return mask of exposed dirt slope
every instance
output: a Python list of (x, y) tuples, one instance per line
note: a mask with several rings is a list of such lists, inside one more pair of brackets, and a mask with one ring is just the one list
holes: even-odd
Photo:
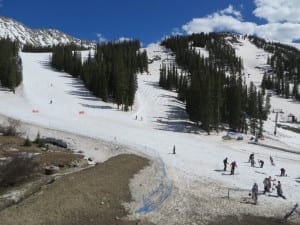
[(24, 201), (19, 205), (8, 208), (0, 212), (0, 225), (22, 225), (26, 224), (35, 225), (51, 225), (55, 224), (60, 225), (78, 224), (93, 225), (117, 225), (124, 224), (128, 225), (139, 224), (149, 224), (136, 221), (127, 221), (123, 218), (128, 214), (121, 204), (126, 201), (127, 202), (131, 200), (131, 196), (128, 184), (131, 177), (148, 164), (147, 160), (138, 156), (132, 155), (120, 155), (110, 159), (103, 163), (79, 172), (67, 175), (42, 189), (38, 194)]

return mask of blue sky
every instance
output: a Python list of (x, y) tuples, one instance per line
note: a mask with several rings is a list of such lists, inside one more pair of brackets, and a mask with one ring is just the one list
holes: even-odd
[(72, 1), (56, 0), (26, 0), (22, 1), (18, 0), (0, 0), (1, 4), (0, 11), (0, 15), (15, 19), (31, 28), (53, 28), (58, 29), (71, 35), (82, 39), (93, 40), (116, 40), (122, 37), (139, 39), (145, 44), (158, 41), (163, 37), (174, 33), (187, 34), (195, 32), (225, 31), (229, 30), (242, 33), (256, 34), (263, 37), (276, 40), (289, 41), (300, 39), (300, 0), (191, 0), (111, 0), (107, 1), (99, 0)]

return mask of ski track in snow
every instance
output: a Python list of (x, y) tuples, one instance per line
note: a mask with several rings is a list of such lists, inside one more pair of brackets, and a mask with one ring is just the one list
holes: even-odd
[[(248, 144), (248, 136), (242, 141), (223, 141), (221, 137), (224, 133), (208, 135), (194, 128), (187, 118), (183, 104), (176, 99), (176, 93), (164, 90), (158, 86), (160, 63), (175, 60), (159, 44), (152, 44), (146, 48), (149, 60), (160, 56), (149, 65), (149, 74), (142, 74), (138, 76), (138, 89), (136, 95), (136, 101), (132, 112), (120, 112), (115, 105), (103, 102), (90, 94), (84, 87), (81, 81), (72, 77), (67, 74), (55, 71), (49, 67), (49, 53), (20, 53), (23, 64), (23, 84), (16, 89), (16, 95), (4, 90), (0, 91), (0, 113), (30, 123), (54, 129), (129, 146), (133, 152), (142, 153), (159, 160), (163, 163), (167, 179), (164, 191), (161, 195), (153, 197), (157, 199), (154, 205), (149, 198), (144, 201), (144, 207), (148, 204), (149, 208), (139, 207), (141, 211), (165, 211), (168, 206), (179, 201), (178, 193), (182, 192), (197, 197), (203, 196), (203, 192), (196, 190), (206, 181), (213, 183), (212, 189), (217, 189), (226, 195), (228, 188), (246, 190), (250, 190), (254, 182), (258, 182), (259, 190), (263, 189), (263, 179), (269, 175), (281, 180), (287, 200), (276, 199), (263, 196), (258, 199), (260, 204), (256, 210), (249, 206), (240, 208), (238, 204), (235, 212), (242, 213), (252, 212), (257, 215), (278, 215), (300, 200), (299, 184), (295, 179), (300, 177), (300, 155), (292, 154)], [(257, 67), (264, 67), (267, 55), (263, 50), (258, 49), (247, 40), (240, 39), (240, 44), (235, 45), (237, 55), (242, 57), (244, 61), (246, 82), (254, 81), (256, 85), (260, 84), (263, 72)], [(293, 149), (300, 152), (300, 135), (278, 128), (278, 136), (273, 137), (275, 114), (271, 114), (265, 123), (266, 137), (262, 142), (268, 144)], [(277, 97), (272, 95), (271, 101), (273, 108), (282, 107), (286, 113), (292, 113), (300, 119), (300, 104)], [(222, 173), (223, 166), (222, 162), (225, 157), (229, 157), (229, 162), (236, 160), (238, 165), (237, 171), (239, 175), (227, 176), (228, 172)], [(265, 168), (251, 168), (247, 162), (249, 154), (255, 152), (255, 158), (265, 160)], [(103, 161), (105, 153), (88, 148), (83, 151), (88, 155), (93, 155), (94, 161)], [(163, 217), (155, 212), (151, 215), (158, 224), (163, 224)], [(281, 167), (285, 167), (289, 177), (277, 177)], [(271, 166), (269, 162), (270, 154), (274, 159), (277, 166)], [(238, 201), (248, 193), (240, 193), (235, 197)], [(171, 154), (174, 144), (176, 148), (176, 155)], [(178, 214), (177, 219), (183, 221), (183, 216)], [(211, 190), (203, 188), (212, 196)], [(151, 192), (144, 194), (151, 198)], [(87, 51), (82, 56), (86, 57)]]

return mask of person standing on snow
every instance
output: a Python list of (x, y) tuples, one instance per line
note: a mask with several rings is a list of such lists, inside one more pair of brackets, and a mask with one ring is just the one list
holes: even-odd
[(231, 166), (231, 175), (234, 175), (235, 168), (237, 167), (237, 163), (234, 161), (230, 164)]
[(175, 155), (176, 154), (175, 145), (173, 147), (173, 154)]
[(251, 162), (251, 167), (254, 167), (255, 163), (254, 156), (252, 159), (251, 157), (250, 164)]
[(272, 187), (272, 182), (275, 181), (276, 181), (276, 179), (272, 179), (271, 176), (269, 176), (268, 181), (268, 191), (270, 191)]
[(271, 155), (270, 157), (270, 161), (272, 166), (275, 166), (274, 161)]
[(257, 204), (258, 188), (258, 187), (257, 183), (254, 183), (252, 189), (252, 199), (254, 200), (254, 204)]
[(259, 160), (260, 167), (263, 168), (264, 162), (263, 160)]
[(226, 157), (223, 161), (224, 167), (224, 171), (226, 171), (228, 163), (228, 158)]
[(251, 154), (250, 154), (248, 163), (249, 162), (251, 162), (252, 158), (254, 161), (254, 153), (253, 153)]
[(280, 176), (285, 176), (285, 169), (283, 168), (280, 169), (281, 173)]
[(265, 178), (263, 182), (264, 186), (264, 190), (263, 194), (266, 194), (264, 193), (269, 192), (269, 185), (268, 178)]
[(285, 195), (284, 197), (283, 194), (281, 183), (279, 180), (278, 183), (276, 186), (277, 191), (277, 195), (285, 199)]

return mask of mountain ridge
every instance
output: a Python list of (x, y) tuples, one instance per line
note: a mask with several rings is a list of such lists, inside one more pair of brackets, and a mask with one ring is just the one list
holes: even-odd
[(44, 28), (38, 29), (33, 29), (14, 19), (9, 18), (0, 16), (0, 38), (4, 38), (8, 37), (12, 40), (16, 40), (22, 45), (29, 44), (37, 47), (42, 46), (51, 46), (61, 44), (68, 44), (73, 43), (79, 46), (88, 47), (93, 47), (94, 43), (74, 37), (56, 29), (48, 29)]

